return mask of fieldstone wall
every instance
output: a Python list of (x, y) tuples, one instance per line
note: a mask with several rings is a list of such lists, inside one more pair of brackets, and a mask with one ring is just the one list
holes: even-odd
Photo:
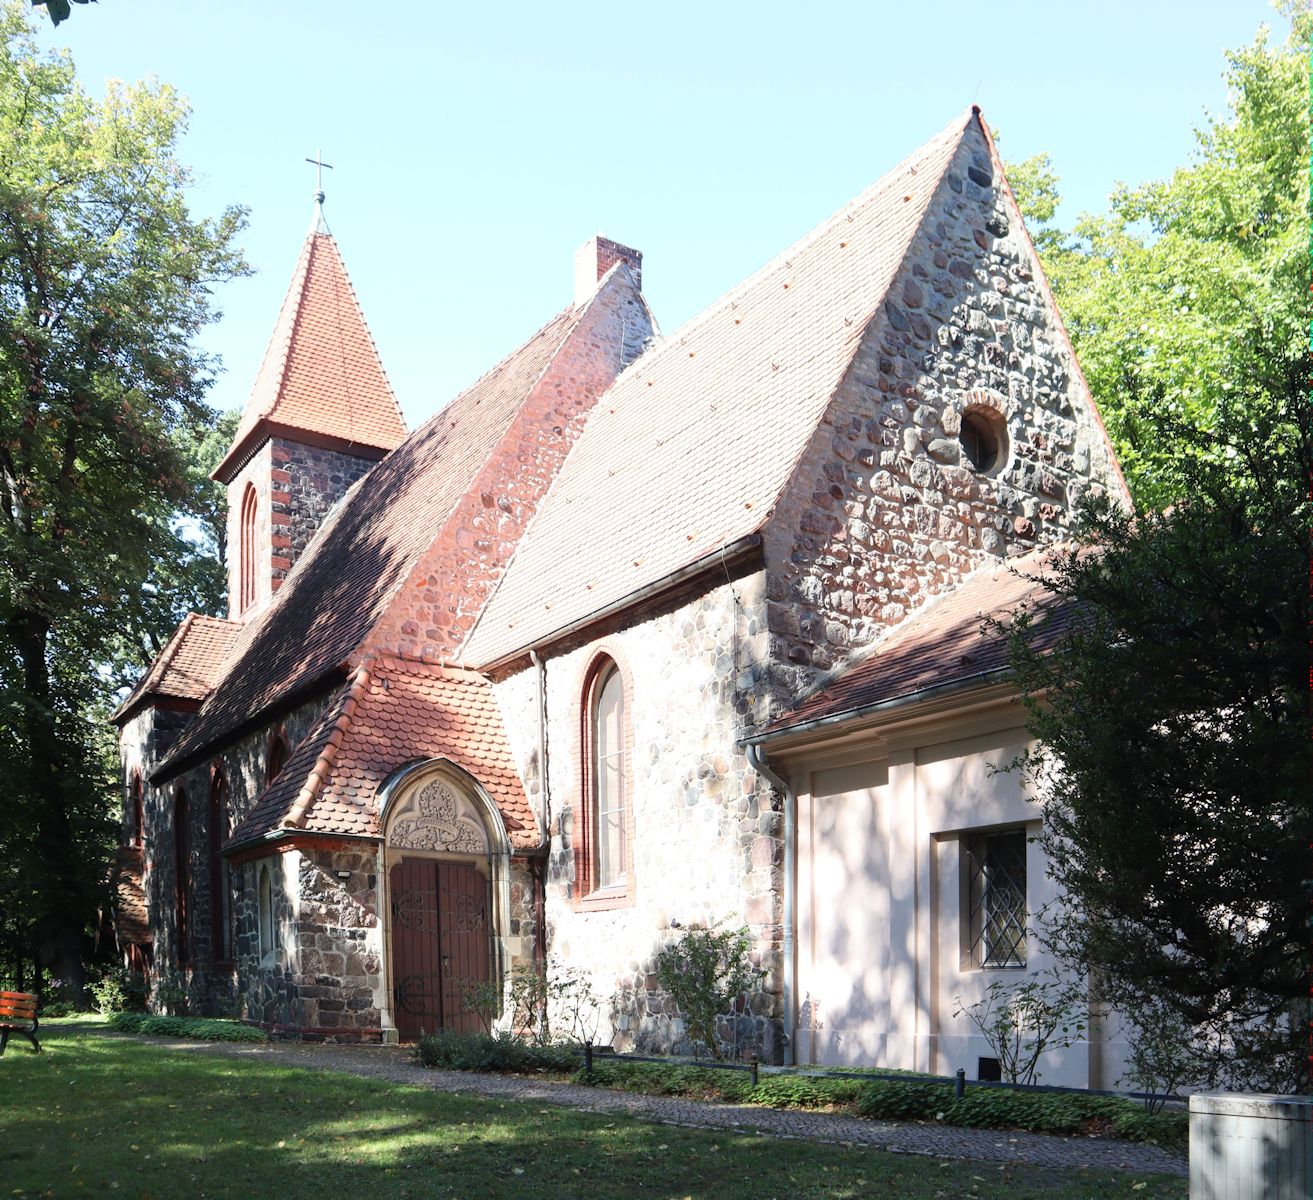
[[(276, 731), (293, 747), (319, 715), (325, 700), (321, 698), (299, 707), (277, 723), (237, 741), (212, 761), (199, 765), (158, 787), (144, 786), (144, 890), (154, 945), (151, 983), (156, 1006), (218, 1014), (267, 1004), (268, 983), (260, 975), (268, 968), (241, 952), (242, 936), (254, 936), (255, 924), (246, 925), (245, 907), (255, 902), (255, 891), (247, 892), (242, 871), (233, 867), (228, 871), (232, 964), (214, 965), (220, 949), (211, 944), (213, 932), (210, 860), (210, 791), (214, 770), (221, 769), (227, 782), (229, 830), (246, 815), (263, 789), (268, 745)], [(191, 715), (149, 706), (125, 724), (120, 734), (120, 752), (124, 767), (124, 837), (131, 835), (127, 786), (135, 769), (147, 780)], [(174, 820), (176, 793), (181, 786), (187, 797), (190, 890), (187, 962), (178, 956), (177, 901)]]
[[(295, 1028), (301, 1024), (301, 1000), (297, 985), (297, 969), (300, 956), (297, 914), (297, 884), (301, 855), (294, 851), (244, 863), (232, 868), (229, 878), (234, 890), (233, 933), (237, 1016), (274, 1028)], [(258, 904), (261, 873), (270, 872), (274, 942), (273, 947), (261, 947)]]
[(320, 448), (285, 438), (272, 438), (270, 444), (270, 500), (273, 528), (270, 544), (270, 586), (276, 591), (288, 574), (331, 509), (374, 464), (377, 459), (359, 457), (338, 451)]
[(378, 844), (362, 843), (358, 848), (304, 852), (298, 855), (295, 937), (298, 952), (293, 977), (300, 1008), (295, 1022), (304, 1034), (336, 1040), (380, 1040), (382, 1008), (386, 998), (383, 965), (382, 926), (377, 909), (380, 870)]
[[(1107, 443), (1055, 315), (1015, 206), (1005, 193), (985, 139), (974, 125), (950, 166), (898, 275), (766, 530), (772, 677), (777, 704), (787, 704), (825, 672), (977, 567), (1065, 537), (1082, 495), (1123, 488)], [(973, 409), (1006, 432), (1004, 459), (992, 471), (974, 471), (958, 443), (964, 414)]]
[[(313, 446), (283, 437), (273, 437), (263, 443), (228, 484), (227, 565), (230, 619), (250, 619), (267, 605), (335, 503), (373, 466), (376, 459)], [(257, 576), (253, 604), (244, 614), (235, 610), (240, 598), (240, 554), (242, 499), (249, 484), (254, 488), (257, 499), (255, 534)]]
[[(686, 1030), (655, 983), (655, 955), (689, 925), (714, 922), (745, 923), (754, 937), (754, 959), (770, 973), (737, 1019), (738, 1043), (771, 1059), (779, 1057), (782, 825), (780, 804), (735, 745), (751, 706), (753, 682), (767, 646), (763, 574), (758, 572), (548, 660), (547, 674), (551, 849), (546, 882), (547, 955), (586, 971), (602, 1007), (600, 1037), (620, 1049), (687, 1050)], [(631, 746), (633, 837), (630, 894), (622, 904), (592, 909), (578, 891), (576, 822), (583, 784), (580, 761), (585, 679), (600, 653), (613, 657), (627, 675)], [(511, 744), (532, 803), (543, 803), (537, 751), (537, 677), (529, 668), (494, 685)]]

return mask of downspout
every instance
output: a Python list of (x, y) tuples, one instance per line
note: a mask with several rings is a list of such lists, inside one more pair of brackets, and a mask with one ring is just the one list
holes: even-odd
[(782, 794), (784, 809), (783, 918), (783, 993), (782, 997), (784, 1037), (783, 1060), (786, 1066), (795, 1065), (796, 962), (795, 958), (797, 803), (796, 796), (791, 786), (767, 764), (762, 746), (756, 743), (748, 743), (745, 748), (750, 766)]
[(540, 791), (539, 800), (539, 857), (535, 867), (536, 884), (535, 959), (544, 965), (546, 961), (546, 886), (550, 852), (550, 798), (547, 753), (547, 713), (546, 666), (535, 648), (530, 648), (529, 654), (537, 675), (538, 725), (538, 762)]
[(546, 665), (535, 649), (530, 647), (529, 655), (537, 673), (537, 691), (538, 711), (537, 718), (538, 740), (538, 761), (540, 784), (539, 834), (541, 851), (548, 849), (550, 844), (550, 816), (549, 812), (550, 800), (547, 763), (547, 727)]

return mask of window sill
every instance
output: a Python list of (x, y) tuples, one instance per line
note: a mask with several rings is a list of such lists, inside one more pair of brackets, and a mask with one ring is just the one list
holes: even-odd
[(573, 911), (601, 911), (634, 906), (634, 899), (632, 881), (627, 879), (623, 884), (613, 885), (607, 888), (594, 891), (573, 900)]

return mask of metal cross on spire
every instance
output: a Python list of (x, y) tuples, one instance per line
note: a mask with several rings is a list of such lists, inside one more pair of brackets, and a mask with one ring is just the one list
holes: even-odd
[(333, 169), (333, 165), (322, 161), (322, 149), (318, 149), (315, 158), (306, 157), (305, 161), (316, 166), (316, 190), (314, 194), (315, 207), (314, 218), (314, 228), (322, 228), (326, 233), (327, 227), (323, 214), (323, 205), (325, 200), (322, 171), (326, 168)]

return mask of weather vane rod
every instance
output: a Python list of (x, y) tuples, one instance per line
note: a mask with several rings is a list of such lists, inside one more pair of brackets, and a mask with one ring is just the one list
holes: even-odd
[(318, 149), (315, 158), (306, 157), (305, 161), (316, 166), (316, 190), (314, 194), (315, 206), (316, 225), (326, 227), (322, 209), (325, 200), (322, 171), (326, 168), (333, 169), (333, 165), (322, 161), (322, 149)]

